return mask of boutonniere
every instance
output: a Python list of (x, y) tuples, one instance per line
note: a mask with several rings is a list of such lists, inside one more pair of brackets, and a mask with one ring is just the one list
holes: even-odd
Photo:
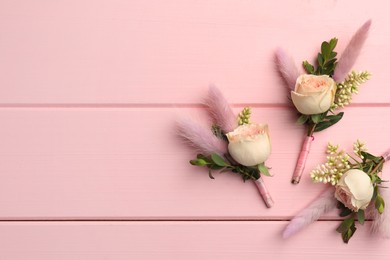
[(390, 197), (390, 192), (385, 190), (388, 188), (383, 186), (384, 181), (381, 177), (381, 173), (384, 163), (390, 159), (390, 153), (388, 152), (381, 156), (376, 156), (367, 152), (364, 143), (358, 140), (354, 145), (354, 155), (351, 155), (340, 149), (338, 145), (333, 145), (329, 143), (327, 149), (327, 161), (311, 171), (311, 177), (314, 183), (323, 183), (330, 186), (320, 197), (295, 217), (291, 221), (285, 230), (283, 236), (288, 237), (320, 218), (324, 214), (337, 207), (340, 211), (339, 216), (345, 218), (337, 229), (345, 243), (353, 236), (358, 226), (356, 222), (363, 225), (367, 216), (373, 218), (372, 229), (374, 233), (378, 233), (385, 237), (390, 237), (390, 209), (385, 205), (385, 200)]
[(339, 58), (334, 50), (338, 42), (337, 38), (322, 42), (319, 54), (318, 52), (315, 66), (306, 61), (303, 62), (303, 67), (306, 73), (301, 74), (291, 58), (280, 49), (276, 53), (276, 65), (290, 92), (292, 102), (299, 113), (298, 124), (306, 125), (307, 129), (307, 133), (301, 148), (294, 173), (292, 179), (292, 183), (297, 184), (299, 182), (305, 166), (312, 142), (314, 139), (313, 134), (323, 130), (335, 124), (340, 121), (345, 113), (336, 111), (351, 103), (352, 95), (358, 93), (359, 85), (363, 83), (369, 79), (370, 75), (367, 71), (359, 72), (351, 71), (353, 66), (368, 35), (371, 21), (369, 20), (356, 32)]
[(250, 119), (251, 112), (250, 108), (244, 108), (240, 114), (236, 116), (218, 88), (211, 86), (209, 90), (209, 95), (205, 102), (206, 107), (213, 122), (211, 126), (205, 127), (188, 118), (182, 118), (177, 123), (179, 136), (195, 149), (198, 154), (194, 159), (190, 161), (191, 165), (207, 168), (211, 179), (214, 179), (213, 174), (214, 171), (223, 172), (231, 172), (241, 176), (244, 181), (250, 180), (255, 183), (267, 207), (271, 207), (274, 203), (262, 179), (262, 175), (270, 176), (269, 168), (265, 164), (271, 152), (271, 145), (269, 135), (268, 125), (251, 122)]

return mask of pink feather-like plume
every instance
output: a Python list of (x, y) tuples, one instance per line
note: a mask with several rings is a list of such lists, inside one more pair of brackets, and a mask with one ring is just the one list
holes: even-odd
[(284, 50), (280, 48), (276, 50), (275, 57), (275, 62), (278, 70), (286, 85), (290, 90), (294, 90), (296, 82), (296, 80), (300, 74), (296, 65), (292, 58), (286, 53), (285, 54)]
[(205, 155), (209, 155), (213, 153), (216, 153), (222, 156), (227, 152), (227, 143), (224, 141), (218, 138), (212, 133), (211, 129), (207, 129), (196, 122), (188, 118), (182, 118), (177, 121), (177, 125), (178, 135), (184, 139), (188, 144), (197, 150), (197, 152), (201, 153)]
[[(390, 206), (386, 203), (383, 214), (379, 214), (375, 208), (372, 209), (373, 214), (372, 231), (375, 234), (377, 234), (384, 238), (390, 238)], [(380, 188), (380, 193), (383, 198), (385, 202), (390, 202), (390, 190), (387, 188), (382, 188), (381, 190)]]
[(340, 82), (343, 81), (351, 70), (360, 53), (361, 50), (368, 35), (371, 24), (371, 20), (368, 20), (359, 28), (355, 34), (351, 39), (347, 46), (341, 55), (336, 66), (333, 77), (336, 82)]
[(233, 131), (238, 125), (237, 119), (228, 103), (219, 89), (215, 85), (210, 85), (208, 96), (205, 101), (206, 106), (207, 106), (211, 116), (216, 124), (221, 127), (222, 131), (226, 133)]
[(283, 233), (283, 238), (287, 238), (293, 235), (317, 220), (323, 215), (333, 209), (337, 206), (337, 201), (334, 196), (334, 187), (330, 187), (324, 192), (314, 201), (307, 207), (301, 211), (298, 215), (293, 218), (285, 229)]

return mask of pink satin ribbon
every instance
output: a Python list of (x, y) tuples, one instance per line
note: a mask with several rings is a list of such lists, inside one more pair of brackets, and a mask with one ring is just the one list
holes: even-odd
[(389, 160), (390, 160), (390, 151), (388, 151), (381, 156), (384, 158), (385, 162)]
[(300, 181), (302, 175), (305, 168), (307, 158), (311, 148), (311, 144), (314, 139), (314, 137), (312, 136), (307, 136), (304, 140), (298, 159), (294, 173), (292, 179), (292, 183), (294, 184), (298, 184)]
[(274, 202), (268, 190), (265, 185), (264, 180), (263, 182), (262, 178), (257, 179), (259, 180), (254, 181), (267, 207), (270, 208), (274, 205)]

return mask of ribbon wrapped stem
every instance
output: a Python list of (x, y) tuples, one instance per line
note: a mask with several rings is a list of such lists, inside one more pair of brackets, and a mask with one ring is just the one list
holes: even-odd
[(312, 136), (306, 136), (302, 145), (301, 150), (299, 155), (294, 173), (291, 182), (294, 184), (298, 184), (300, 181), (302, 175), (305, 168), (306, 163), (307, 159), (309, 153), (311, 148), (311, 144), (314, 139), (314, 137)]
[(264, 182), (262, 178), (260, 176), (260, 178), (254, 181), (254, 182), (260, 193), (267, 207), (270, 208), (274, 205), (274, 202)]

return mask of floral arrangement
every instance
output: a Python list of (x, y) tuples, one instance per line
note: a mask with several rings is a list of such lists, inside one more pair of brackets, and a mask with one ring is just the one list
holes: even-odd
[(317, 56), (316, 62), (316, 66), (311, 64), (307, 61), (302, 62), (306, 73), (301, 74), (290, 57), (280, 49), (276, 53), (276, 61), (277, 67), (291, 94), (291, 99), (300, 116), (297, 121), (298, 124), (306, 125), (307, 131), (292, 179), (292, 183), (296, 184), (300, 181), (310, 149), (312, 141), (314, 140), (313, 133), (321, 131), (335, 124), (340, 121), (344, 114), (343, 112), (336, 113), (336, 111), (351, 103), (352, 95), (358, 93), (359, 85), (370, 79), (370, 75), (367, 71), (359, 72), (351, 71), (352, 68), (368, 35), (371, 21), (369, 20), (356, 32), (339, 59), (335, 50), (338, 41), (337, 38), (333, 38), (329, 41), (322, 42), (320, 51)]
[(269, 168), (264, 164), (271, 152), (271, 145), (269, 135), (268, 125), (264, 124), (252, 123), (250, 119), (251, 112), (250, 108), (244, 108), (237, 118), (229, 105), (217, 87), (211, 86), (205, 104), (211, 117), (213, 124), (209, 127), (204, 127), (188, 118), (183, 118), (178, 121), (178, 134), (183, 139), (198, 152), (197, 157), (189, 162), (193, 165), (208, 168), (210, 178), (214, 179), (212, 172), (215, 171), (224, 172), (229, 171), (241, 176), (244, 181), (251, 180), (255, 183), (267, 207), (272, 207), (274, 203), (261, 177), (263, 175), (270, 176)]
[(387, 153), (382, 156), (376, 156), (368, 153), (364, 143), (358, 140), (354, 144), (354, 156), (347, 153), (343, 150), (340, 150), (338, 145), (328, 144), (327, 151), (327, 161), (310, 172), (313, 182), (326, 184), (332, 186), (307, 208), (291, 220), (284, 232), (284, 237), (288, 237), (302, 229), (304, 227), (318, 219), (323, 214), (337, 207), (340, 211), (340, 216), (345, 218), (336, 230), (341, 234), (343, 242), (347, 243), (357, 230), (356, 219), (362, 226), (365, 222), (366, 216), (370, 216), (374, 219), (373, 230), (376, 233), (380, 233), (386, 237), (390, 237), (390, 211), (385, 205), (385, 201), (384, 197), (389, 197), (390, 195), (383, 186), (383, 181), (380, 176), (384, 162), (390, 159), (390, 153)]

